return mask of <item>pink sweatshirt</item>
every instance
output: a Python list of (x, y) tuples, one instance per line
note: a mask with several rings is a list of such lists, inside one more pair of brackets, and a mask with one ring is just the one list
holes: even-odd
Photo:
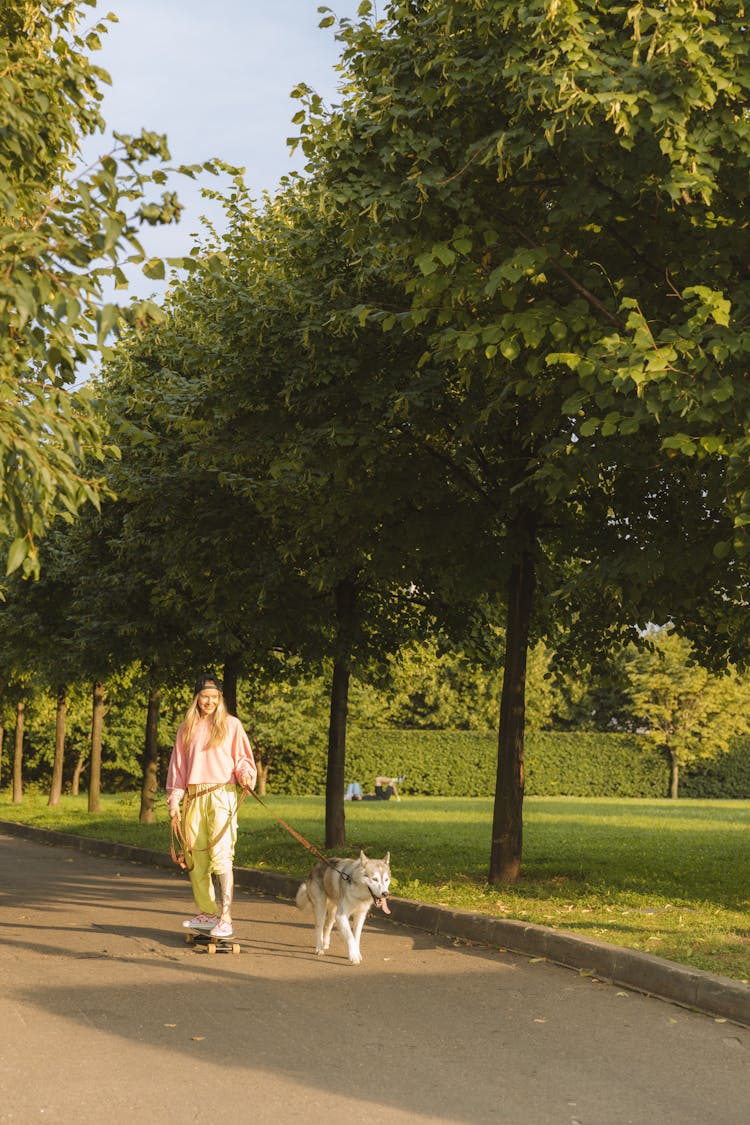
[(183, 727), (179, 729), (169, 763), (166, 786), (170, 814), (176, 812), (188, 785), (199, 784), (237, 783), (244, 788), (254, 788), (257, 776), (257, 771), (251, 746), (247, 735), (238, 719), (232, 716), (227, 716), (227, 734), (221, 745), (209, 749), (205, 747), (211, 726), (203, 720), (196, 726), (193, 740), (190, 746), (185, 746), (182, 739)]

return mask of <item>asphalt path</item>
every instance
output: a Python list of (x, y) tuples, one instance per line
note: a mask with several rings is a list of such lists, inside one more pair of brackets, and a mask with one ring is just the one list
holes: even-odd
[(212, 956), (186, 945), (180, 922), (192, 911), (188, 880), (180, 874), (0, 834), (0, 1123), (83, 1125), (226, 1123), (474, 1123), (482, 1125), (746, 1125), (750, 1117), (750, 1029), (629, 991), (545, 961), (449, 941), (371, 914), (362, 935), (363, 964), (349, 965), (341, 938), (334, 932), (330, 954), (314, 957), (311, 920), (290, 903), (237, 890), (233, 915), (242, 953)]

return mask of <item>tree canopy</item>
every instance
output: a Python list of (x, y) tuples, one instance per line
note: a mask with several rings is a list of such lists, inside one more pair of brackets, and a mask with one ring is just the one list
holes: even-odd
[[(0, 535), (8, 541), (7, 570), (38, 571), (37, 539), (57, 516), (70, 520), (85, 502), (97, 504), (106, 487), (98, 464), (107, 453), (107, 436), (91, 390), (74, 382), (104, 343), (125, 311), (104, 299), (108, 287), (125, 288), (124, 261), (141, 262), (151, 276), (163, 275), (163, 263), (147, 261), (138, 237), (141, 225), (174, 222), (181, 212), (175, 193), (163, 190), (170, 156), (164, 136), (143, 130), (138, 136), (116, 135), (112, 148), (87, 168), (82, 166), (82, 142), (105, 129), (99, 108), (109, 76), (91, 61), (113, 15), (85, 23), (96, 0), (6, 0), (0, 11), (0, 93), (3, 105), (3, 127), (0, 145)], [(127, 315), (139, 323), (157, 311), (148, 301), (132, 304)], [(198, 167), (182, 167), (181, 172), (194, 176)]]
[[(301, 86), (300, 138), (326, 214), (335, 211), (352, 249), (369, 238), (388, 255), (405, 299), (399, 309), (380, 302), (359, 310), (387, 331), (419, 331), (427, 345), (400, 398), (413, 435), (454, 466), (453, 481), (483, 498), (475, 536), (494, 531), (509, 611), (497, 797), (501, 807), (493, 831), (492, 878), (516, 877), (520, 852), (525, 651), (531, 631), (564, 629), (583, 652), (603, 637), (632, 636), (654, 619), (688, 630), (700, 596), (703, 616), (741, 614), (746, 592), (742, 457), (750, 416), (746, 374), (748, 297), (746, 188), (750, 143), (747, 98), (749, 76), (743, 6), (732, 2), (705, 6), (679, 0), (663, 8), (570, 2), (535, 4), (457, 0), (392, 1), (379, 20), (369, 2), (360, 7), (360, 20), (340, 22), (344, 102), (331, 112)], [(712, 644), (714, 657), (747, 656), (736, 629)], [(732, 566), (715, 565), (732, 552)]]
[[(227, 203), (231, 220), (227, 238), (194, 261), (194, 274), (170, 293), (160, 324), (135, 324), (103, 382), (126, 461), (110, 483), (124, 497), (109, 540), (114, 566), (131, 567), (122, 588), (148, 592), (146, 613), (133, 632), (146, 646), (175, 628), (183, 656), (225, 648), (257, 656), (277, 645), (311, 663), (333, 662), (334, 713), (345, 719), (348, 676), (356, 660), (385, 657), (429, 621), (454, 634), (459, 648), (503, 612), (504, 659), (495, 648), (495, 673), (502, 671), (497, 788), (490, 861), (490, 881), (515, 880), (520, 868), (528, 655), (542, 637), (564, 661), (591, 661), (627, 639), (640, 643), (648, 624), (671, 622), (713, 665), (747, 662), (748, 527), (748, 223), (745, 198), (750, 147), (745, 9), (727, 0), (706, 6), (679, 0), (660, 8), (579, 0), (526, 3), (504, 0), (390, 0), (381, 16), (364, 0), (357, 20), (340, 22), (342, 103), (331, 109), (303, 85), (296, 117), (309, 174), (255, 208), (237, 184)], [(328, 795), (341, 805), (343, 744), (331, 738)], [(48, 379), (64, 383), (65, 362)]]

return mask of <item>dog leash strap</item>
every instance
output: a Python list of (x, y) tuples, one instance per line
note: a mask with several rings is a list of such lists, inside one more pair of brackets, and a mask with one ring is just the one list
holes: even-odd
[[(184, 870), (192, 870), (194, 866), (190, 853), (196, 850), (201, 851), (210, 851), (221, 839), (229, 827), (233, 818), (237, 816), (240, 807), (245, 799), (247, 791), (243, 789), (237, 802), (234, 812), (229, 815), (224, 825), (217, 835), (203, 848), (188, 848), (183, 831), (181, 822), (174, 826), (170, 821), (170, 851), (173, 862)], [(218, 783), (210, 788), (202, 790), (202, 794), (214, 792), (226, 788), (226, 783)], [(192, 798), (188, 792), (185, 799), (184, 819), (187, 813), (187, 808)], [(175, 845), (175, 837), (179, 846), (179, 850)]]
[(347, 881), (351, 881), (351, 877), (347, 873), (343, 872), (314, 846), (293, 828), (280, 818), (276, 816), (260, 797), (251, 789), (250, 792), (257, 802), (263, 806), (275, 820), (308, 850), (325, 864), (339, 874), (341, 878)]
[(175, 824), (170, 820), (170, 850), (172, 861), (183, 870), (191, 871), (194, 865), (190, 857), (185, 844), (181, 823)]

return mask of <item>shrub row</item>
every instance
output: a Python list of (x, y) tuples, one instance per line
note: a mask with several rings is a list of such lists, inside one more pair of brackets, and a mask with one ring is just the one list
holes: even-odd
[[(404, 792), (435, 796), (493, 796), (497, 763), (497, 736), (478, 732), (354, 728), (349, 731), (347, 747), (347, 781), (359, 781), (365, 792), (373, 788), (375, 775), (405, 776)], [(666, 759), (646, 740), (631, 735), (587, 733), (529, 732), (525, 740), (526, 794), (533, 795), (664, 797), (668, 795), (669, 771)], [(294, 757), (287, 757), (282, 768), (274, 768), (269, 779), (269, 788), (277, 793), (323, 794), (325, 786), (325, 749), (321, 747), (295, 764)]]
[(682, 797), (695, 797), (707, 799), (750, 799), (750, 739), (745, 737), (736, 739), (730, 750), (712, 761), (698, 762), (684, 769), (681, 775), (679, 792)]

